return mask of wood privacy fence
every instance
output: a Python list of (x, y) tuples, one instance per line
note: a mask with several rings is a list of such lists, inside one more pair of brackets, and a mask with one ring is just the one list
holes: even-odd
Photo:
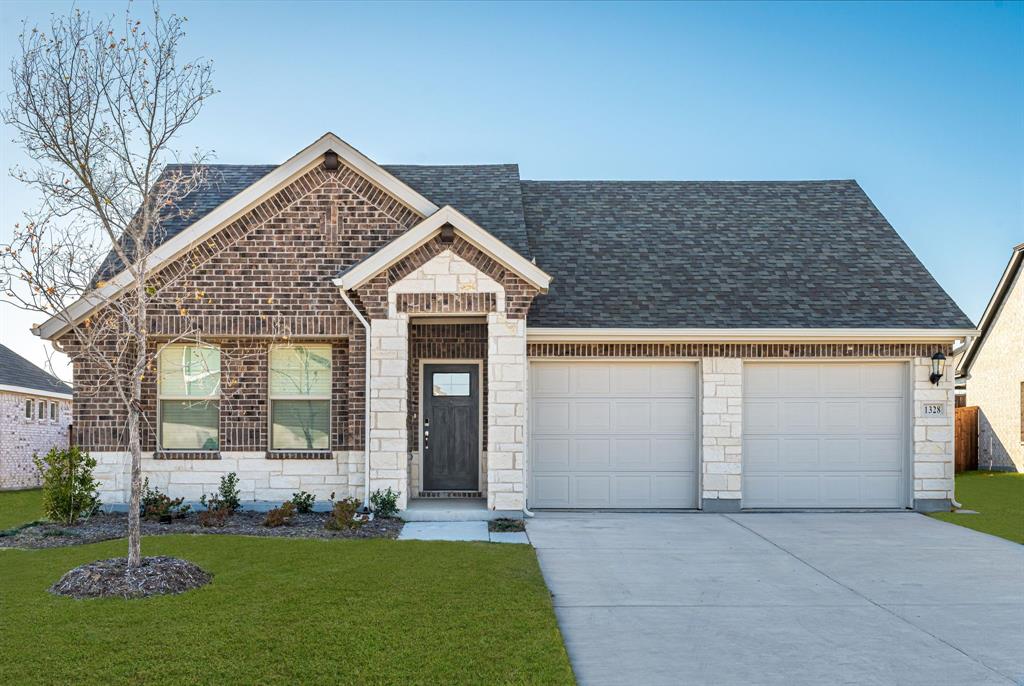
[(978, 406), (968, 406), (955, 408), (955, 472), (959, 473), (965, 471), (977, 469), (978, 461)]

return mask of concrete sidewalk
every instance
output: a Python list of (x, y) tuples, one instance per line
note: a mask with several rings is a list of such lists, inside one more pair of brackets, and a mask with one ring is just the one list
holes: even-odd
[(814, 684), (1015, 684), (1024, 678), (1024, 546), (911, 513), (869, 514), (541, 514), (527, 523), (580, 684)]

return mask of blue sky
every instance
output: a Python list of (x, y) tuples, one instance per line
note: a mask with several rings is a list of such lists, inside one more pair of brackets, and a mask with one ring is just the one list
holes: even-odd
[[(518, 162), (526, 179), (857, 179), (911, 248), (971, 318), (978, 320), (1014, 244), (1024, 242), (1024, 3), (799, 4), (503, 4), (163, 3), (163, 9), (189, 16), (190, 34), (184, 51), (214, 59), (218, 94), (179, 144), (213, 150), (221, 163), (279, 163), (329, 129), (381, 163), (461, 163)], [(67, 12), (70, 2), (0, 3), (0, 91), (9, 89), (8, 65), (22, 18), (45, 23), (50, 12)], [(3, 308), (2, 342), (38, 361), (43, 357), (39, 343), (23, 330), (33, 320)], [(6, 176), (0, 183), (0, 243), (6, 241), (29, 197)], [(20, 158), (5, 130), (0, 150), (4, 170)], [(124, 3), (78, 3), (92, 12), (120, 12)]]

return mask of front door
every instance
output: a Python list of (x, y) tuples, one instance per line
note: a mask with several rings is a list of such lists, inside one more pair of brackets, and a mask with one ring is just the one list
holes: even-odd
[(464, 364), (426, 364), (424, 368), (422, 445), (423, 457), (423, 489), (429, 491), (478, 490), (480, 432), (479, 403), (479, 366)]

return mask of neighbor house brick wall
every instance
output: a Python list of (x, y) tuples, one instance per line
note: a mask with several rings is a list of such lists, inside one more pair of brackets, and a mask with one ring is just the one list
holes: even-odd
[[(53, 447), (67, 448), (69, 438), (69, 425), (71, 421), (71, 403), (66, 400), (4, 391), (0, 393), (0, 490), (30, 488), (40, 486), (40, 476), (33, 462), (33, 455), (45, 456)], [(57, 403), (58, 413), (56, 420), (50, 419), (50, 403)], [(27, 418), (25, 410), (26, 401), (32, 401), (32, 418)], [(45, 403), (43, 420), (38, 418), (40, 402)]]
[(1024, 272), (1021, 268), (1010, 286), (1000, 309), (989, 325), (983, 342), (975, 357), (967, 384), (967, 405), (979, 407), (978, 468), (1024, 472), (1024, 397)]

